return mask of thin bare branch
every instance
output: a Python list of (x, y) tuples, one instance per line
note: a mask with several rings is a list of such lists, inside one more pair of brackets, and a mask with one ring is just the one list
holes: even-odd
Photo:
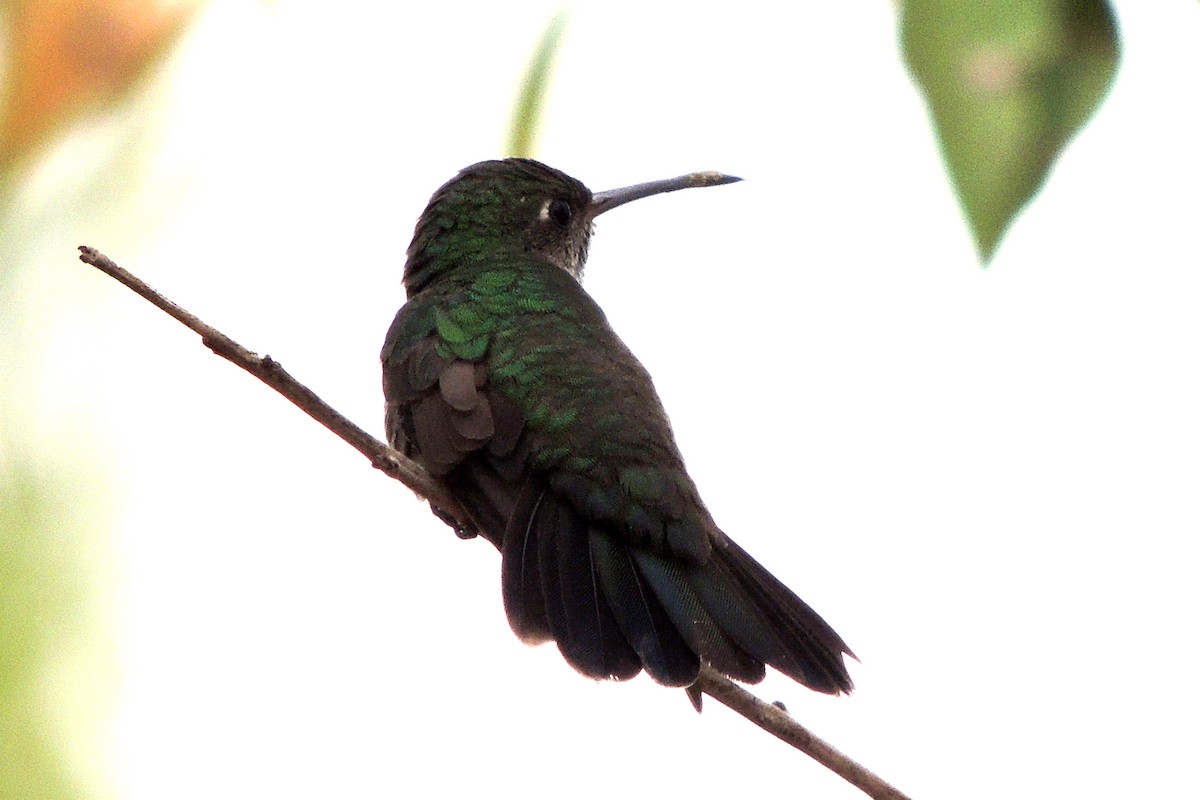
[(88, 246), (80, 246), (81, 260), (112, 277), (201, 336), (203, 343), (215, 353), (245, 370), (268, 385), (368, 458), (373, 466), (406, 486), (457, 520), (467, 519), (457, 502), (440, 487), (421, 466), (372, 436), (342, 415), (287, 372), (280, 363), (269, 356), (259, 356), (165, 297), (140, 279), (122, 268), (102, 253)]
[(875, 774), (812, 733), (778, 705), (765, 702), (742, 687), (705, 665), (695, 686), (761, 728), (822, 764), (875, 800), (910, 800), (907, 796)]
[[(445, 515), (460, 521), (467, 519), (460, 507), (428, 474), (421, 466), (372, 436), (347, 419), (284, 370), (280, 364), (269, 356), (259, 356), (173, 302), (93, 248), (80, 246), (81, 260), (112, 277), (201, 336), (203, 343), (215, 353), (247, 371), (278, 392), (368, 458), (372, 465), (438, 507)], [(806, 754), (876, 800), (909, 800), (905, 795), (807, 730), (781, 708), (763, 701), (725, 677), (705, 666), (695, 687), (783, 741)]]

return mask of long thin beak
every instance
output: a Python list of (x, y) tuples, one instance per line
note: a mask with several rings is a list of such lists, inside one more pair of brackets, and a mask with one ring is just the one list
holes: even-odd
[(741, 181), (741, 178), (710, 171), (704, 171), (687, 174), (673, 178), (654, 181), (595, 193), (589, 208), (590, 217), (594, 217), (631, 201), (662, 193), (671, 192), (683, 189), (721, 185)]

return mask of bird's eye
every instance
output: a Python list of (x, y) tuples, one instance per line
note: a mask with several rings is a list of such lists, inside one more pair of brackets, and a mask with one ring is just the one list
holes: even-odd
[(547, 208), (548, 216), (561, 226), (565, 227), (570, 223), (572, 215), (572, 209), (567, 201), (560, 199), (555, 199), (550, 202)]

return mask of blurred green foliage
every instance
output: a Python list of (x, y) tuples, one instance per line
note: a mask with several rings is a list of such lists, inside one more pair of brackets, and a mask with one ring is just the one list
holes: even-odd
[(82, 598), (80, 588), (62, 568), (75, 552), (72, 543), (61, 539), (68, 502), (57, 490), (53, 476), (40, 476), (16, 463), (0, 466), (0, 733), (0, 798), (60, 800), (81, 795), (62, 756), (62, 743), (48, 707), (55, 704), (53, 683), (46, 678), (48, 663), (69, 633), (72, 617)]
[(509, 128), (509, 135), (506, 153), (512, 157), (532, 158), (536, 150), (536, 137), (541, 124), (543, 104), (567, 22), (567, 13), (561, 10), (552, 19), (543, 33), (522, 79)]
[[(100, 742), (105, 738), (103, 714), (112, 700), (112, 633), (104, 623), (107, 534), (101, 471), (92, 459), (47, 438), (59, 423), (42, 424), (38, 393), (47, 330), (63, 322), (70, 304), (59, 297), (43, 297), (28, 287), (40, 285), (35, 262), (46, 241), (85, 219), (95, 222), (97, 208), (116, 208), (115, 198), (134, 183), (118, 180), (114, 191), (76, 190), (50, 210), (28, 199), (28, 178), (69, 129), (92, 114), (109, 114), (142, 89), (203, 5), (203, 0), (17, 0), (4, 5), (0, 28), (3, 82), (0, 86), (0, 291), (0, 489), (0, 800), (61, 800), (109, 795)], [(108, 163), (83, 171), (103, 178), (138, 170), (132, 151), (122, 150)]]
[(904, 55), (915, 78), (926, 97), (947, 166), (983, 260), (988, 262), (1016, 214), (1038, 192), (1059, 153), (1097, 108), (1113, 81), (1120, 56), (1116, 22), (1106, 0), (995, 0), (976, 4), (960, 0), (903, 0), (901, 33)]

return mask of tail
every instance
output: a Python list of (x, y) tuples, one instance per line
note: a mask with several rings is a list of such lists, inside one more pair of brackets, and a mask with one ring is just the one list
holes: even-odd
[(516, 635), (531, 644), (553, 639), (568, 662), (582, 674), (597, 679), (629, 679), (644, 669), (654, 680), (665, 685), (687, 687), (696, 681), (702, 661), (733, 679), (754, 684), (763, 678), (768, 665), (815, 691), (830, 694), (849, 693), (853, 687), (842, 656), (854, 655), (834, 630), (805, 603), (732, 541), (715, 542), (710, 559), (700, 565), (650, 551), (608, 534), (550, 492), (526, 487), (503, 538), (502, 582), (506, 611)]
[(692, 585), (712, 587), (707, 590), (714, 599), (704, 601), (709, 609), (722, 602), (729, 607), (728, 615), (721, 620), (723, 630), (742, 648), (759, 660), (811, 689), (828, 694), (851, 693), (854, 685), (846, 669), (843, 655), (856, 657), (839, 635), (814, 610), (734, 542), (726, 538), (724, 543), (715, 546), (712, 561), (698, 569)]

